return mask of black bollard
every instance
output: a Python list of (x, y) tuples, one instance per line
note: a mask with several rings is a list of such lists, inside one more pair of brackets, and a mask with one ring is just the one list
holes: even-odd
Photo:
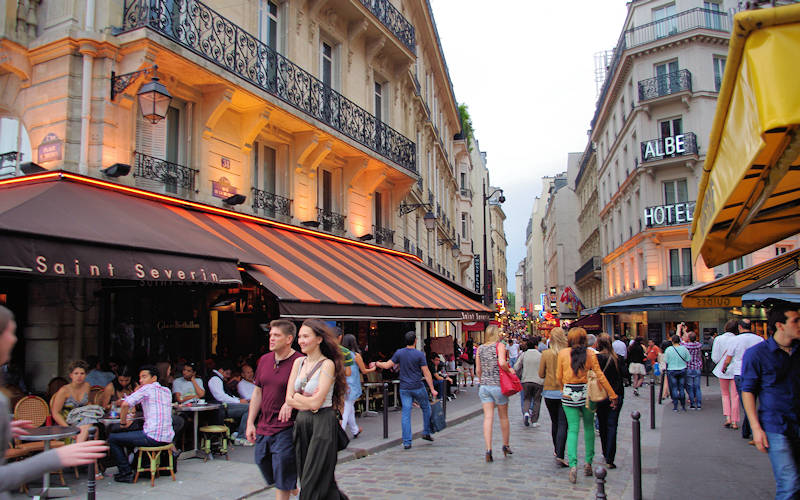
[(384, 381), (383, 386), (383, 438), (388, 440), (388, 383)]
[(446, 414), (447, 394), (449, 394), (449, 381), (445, 380), (443, 385), (445, 394), (443, 395), (440, 394), (439, 397), (441, 398), (442, 404), (443, 414), (446, 420)]
[(655, 377), (651, 374), (650, 395), (650, 429), (656, 429), (656, 425), (655, 396)]
[(641, 442), (640, 419), (641, 415), (638, 411), (634, 411), (631, 416), (633, 420), (632, 425), (632, 444), (633, 448), (632, 452), (633, 458), (633, 479), (634, 483), (633, 500), (642, 500), (642, 482), (641, 451)]
[[(96, 496), (95, 463), (93, 460), (88, 466), (87, 496), (87, 500), (95, 500)], [(91, 427), (88, 432), (88, 440), (94, 440), (96, 436), (97, 430), (95, 427)]]
[(597, 466), (594, 471), (596, 479), (596, 500), (606, 500), (607, 498), (605, 491), (605, 479), (607, 474), (607, 470), (601, 466)]

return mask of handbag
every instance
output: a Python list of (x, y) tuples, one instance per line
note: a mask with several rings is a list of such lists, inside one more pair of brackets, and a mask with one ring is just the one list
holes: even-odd
[(345, 430), (337, 423), (336, 427), (337, 429), (337, 451), (341, 451), (345, 449), (349, 445), (350, 439), (347, 434)]
[(431, 433), (435, 433), (440, 431), (446, 428), (447, 426), (442, 404), (441, 399), (433, 402), (430, 406), (431, 410), (430, 419), (430, 427)]
[[(587, 398), (586, 405), (588, 406), (590, 401), (595, 403), (604, 401), (608, 398), (608, 394), (604, 387), (601, 385), (597, 376), (590, 368), (587, 372)], [(603, 373), (608, 367), (611, 360), (610, 354), (603, 370)]]
[(499, 362), (499, 349), (496, 343), (496, 351), (498, 354), (498, 364), (500, 384), (501, 391), (503, 395), (508, 397), (522, 390), (521, 382), (520, 381), (516, 374), (510, 373), (500, 367)]

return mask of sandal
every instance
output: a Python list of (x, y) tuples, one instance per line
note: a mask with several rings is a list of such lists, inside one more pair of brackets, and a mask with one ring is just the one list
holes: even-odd
[(732, 422), (727, 422), (723, 424), (723, 427), (728, 428), (730, 428), (732, 424), (730, 423)]
[(102, 480), (106, 477), (101, 473), (99, 472), (95, 474), (95, 481)]
[(738, 430), (739, 428), (737, 424), (733, 423), (732, 423), (730, 427), (730, 429), (734, 430)]

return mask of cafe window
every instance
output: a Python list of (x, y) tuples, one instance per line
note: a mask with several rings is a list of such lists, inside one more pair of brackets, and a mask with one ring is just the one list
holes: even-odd
[(665, 205), (671, 205), (677, 203), (683, 203), (688, 202), (688, 188), (686, 179), (676, 179), (678, 180), (667, 181), (663, 183), (664, 197), (664, 201)]
[(691, 258), (691, 248), (669, 249), (669, 261), (670, 287), (686, 287), (692, 284), (693, 280)]

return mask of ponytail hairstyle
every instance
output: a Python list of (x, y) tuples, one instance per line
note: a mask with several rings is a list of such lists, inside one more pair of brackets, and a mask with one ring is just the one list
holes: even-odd
[(568, 344), (571, 349), (570, 357), (571, 359), (571, 368), (574, 374), (576, 375), (585, 370), (587, 355), (587, 335), (586, 330), (580, 327), (570, 328), (568, 335)]

